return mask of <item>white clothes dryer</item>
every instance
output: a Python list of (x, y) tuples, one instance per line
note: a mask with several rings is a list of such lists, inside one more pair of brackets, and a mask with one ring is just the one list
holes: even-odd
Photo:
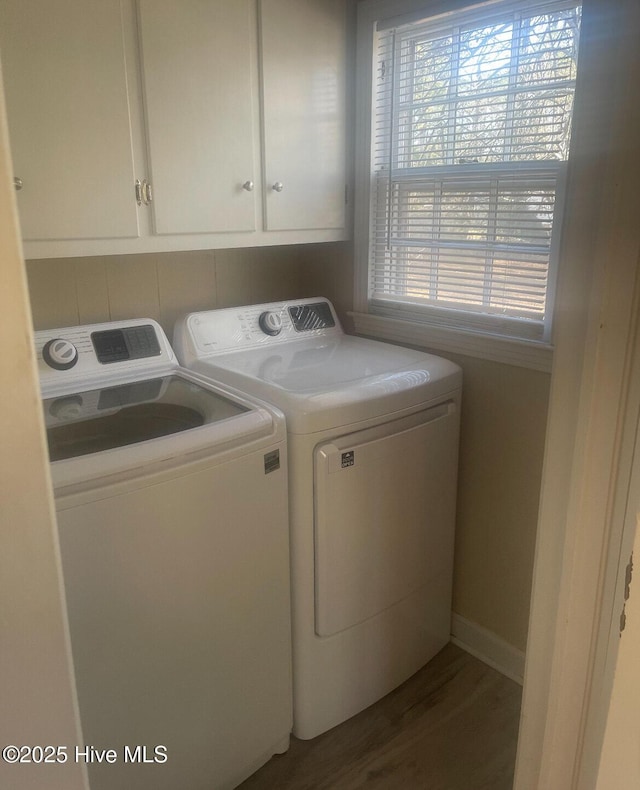
[(428, 354), (344, 334), (331, 303), (320, 298), (193, 313), (177, 323), (174, 338), (175, 351), (184, 366), (277, 405), (285, 414), (288, 428), (293, 627), (294, 735), (311, 739), (373, 703), (416, 672), (449, 641), (459, 421), (462, 371), (453, 363)]
[[(91, 790), (189, 790), (234, 788), (277, 752), (287, 750), (292, 721), (286, 435), (282, 413), (180, 368), (161, 327), (151, 320), (134, 320), (36, 332), (36, 345), (56, 505), (63, 576), (83, 743), (78, 745), (79, 761), (87, 764)], [(106, 760), (105, 751), (113, 751), (116, 759)]]

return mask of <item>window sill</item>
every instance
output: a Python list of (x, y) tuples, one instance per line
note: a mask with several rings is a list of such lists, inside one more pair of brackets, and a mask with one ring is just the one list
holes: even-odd
[(462, 331), (357, 312), (348, 312), (354, 323), (356, 333), (377, 339), (427, 348), (437, 351), (454, 353), (468, 356), (546, 372), (550, 372), (553, 358), (553, 346), (538, 342), (514, 339), (485, 334)]

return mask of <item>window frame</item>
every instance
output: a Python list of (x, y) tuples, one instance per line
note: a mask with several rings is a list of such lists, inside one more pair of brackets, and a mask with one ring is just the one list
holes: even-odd
[(490, 14), (501, 7), (531, 6), (526, 0), (507, 3), (503, 0), (474, 3), (464, 0), (363, 0), (358, 3), (356, 54), (356, 74), (355, 231), (354, 311), (351, 315), (357, 332), (374, 337), (498, 361), (546, 371), (551, 370), (553, 309), (555, 297), (566, 188), (567, 161), (559, 161), (548, 277), (548, 308), (542, 336), (513, 335), (513, 322), (522, 321), (518, 318), (486, 316), (469, 311), (397, 303), (384, 305), (369, 296), (370, 277), (369, 260), (371, 226), (372, 156), (371, 134), (373, 121), (373, 87), (375, 83), (374, 35), (377, 27), (386, 28), (421, 20), (427, 16), (434, 19), (441, 16), (444, 24), (452, 14), (467, 10)]

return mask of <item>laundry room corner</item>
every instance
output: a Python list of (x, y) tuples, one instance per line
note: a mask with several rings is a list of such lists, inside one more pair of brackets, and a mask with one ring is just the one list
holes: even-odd
[[(463, 370), (464, 388), (462, 404), (452, 631), (453, 637), (466, 649), (521, 683), (524, 669), (536, 532), (550, 382), (549, 372), (421, 346), (425, 350), (456, 362)], [(307, 261), (301, 270), (305, 295), (322, 294), (333, 301), (348, 331), (355, 331), (348, 313), (352, 310), (354, 271), (353, 243), (334, 243), (330, 252), (317, 245), (309, 251)]]

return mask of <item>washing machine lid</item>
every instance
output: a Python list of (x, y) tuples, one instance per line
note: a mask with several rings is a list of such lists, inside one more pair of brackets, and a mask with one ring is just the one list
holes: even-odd
[(305, 340), (211, 356), (193, 361), (192, 369), (274, 404), (285, 413), (289, 433), (309, 433), (378, 417), (438, 399), (461, 387), (461, 369), (454, 363), (436, 356), (376, 341), (341, 334), (333, 337), (316, 337)]
[(73, 393), (68, 395), (44, 399), (43, 404), (50, 458), (53, 462), (110, 450), (202, 427), (249, 412), (249, 408), (180, 375), (174, 374)]
[[(40, 367), (44, 417), (55, 489), (127, 478), (200, 458), (241, 448), (250, 442), (284, 436), (284, 419), (274, 411), (180, 367), (161, 328), (153, 321), (123, 322), (60, 329), (36, 333), (36, 350)], [(74, 356), (68, 345), (76, 349), (76, 362), (70, 366), (64, 360)], [(46, 351), (54, 344), (53, 368)]]
[(190, 372), (178, 368), (163, 376), (139, 379), (44, 399), (43, 404), (53, 483), (56, 490), (73, 486), (111, 482), (223, 453), (243, 450), (246, 445), (261, 440), (271, 441), (284, 438), (284, 420), (265, 407), (251, 402), (238, 394), (231, 394)]

